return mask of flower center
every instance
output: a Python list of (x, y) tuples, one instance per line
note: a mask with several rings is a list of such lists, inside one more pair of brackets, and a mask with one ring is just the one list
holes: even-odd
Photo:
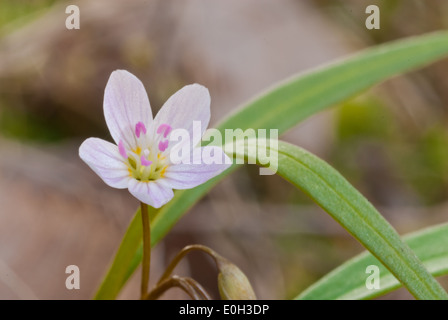
[(132, 177), (139, 181), (146, 182), (157, 180), (163, 176), (168, 166), (168, 162), (163, 152), (168, 148), (169, 140), (165, 139), (172, 130), (171, 126), (167, 124), (160, 125), (156, 133), (164, 137), (160, 140), (157, 146), (159, 150), (156, 150), (155, 146), (143, 148), (139, 146), (145, 146), (146, 136), (147, 131), (145, 126), (142, 122), (138, 122), (135, 126), (135, 135), (137, 139), (137, 143), (138, 147), (135, 150), (127, 151), (122, 141), (120, 140), (118, 145), (119, 153), (125, 160), (129, 172)]
[(129, 151), (126, 161), (130, 175), (134, 178), (139, 181), (146, 182), (153, 181), (163, 177), (165, 171), (167, 167), (166, 157), (159, 152), (153, 152), (150, 148), (142, 150), (138, 148), (130, 152)]

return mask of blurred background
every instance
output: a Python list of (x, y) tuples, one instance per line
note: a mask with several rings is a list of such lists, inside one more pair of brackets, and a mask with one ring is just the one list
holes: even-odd
[[(85, 138), (95, 136), (111, 141), (103, 116), (102, 102), (105, 85), (111, 72), (116, 69), (127, 69), (141, 79), (146, 86), (154, 113), (170, 95), (186, 84), (197, 82), (209, 88), (212, 99), (212, 124), (264, 89), (282, 79), (377, 44), (448, 27), (448, 2), (441, 0), (280, 0), (276, 1), (260, 0), (201, 0), (171, 1), (163, 0), (27, 1), (1, 0), (0, 5), (0, 299), (88, 299), (92, 298), (138, 205), (128, 192), (107, 187), (78, 157), (78, 147)], [(335, 167), (370, 200), (401, 234), (448, 220), (448, 58), (421, 70), (392, 79), (335, 108), (312, 117), (283, 136), (284, 140), (300, 145), (326, 160)], [(177, 251), (188, 244), (199, 243), (209, 246), (238, 265), (248, 276), (260, 299), (290, 299), (347, 259), (362, 251), (362, 247), (325, 213), (278, 176), (259, 176), (257, 166), (247, 166), (223, 180), (182, 219), (154, 251), (152, 276), (154, 280)], [(216, 270), (208, 258), (196, 253), (179, 266), (177, 273), (194, 277), (217, 297)], [(82, 289), (69, 291), (65, 287), (65, 267), (72, 264), (80, 267)], [(365, 8), (371, 4), (379, 5), (381, 12), (381, 30), (367, 30)], [(70, 4), (78, 4), (81, 14), (80, 30), (67, 30), (65, 8)], [(121, 299), (138, 298), (140, 275), (138, 271), (120, 294)], [(404, 289), (382, 297), (388, 299), (412, 298)], [(163, 295), (165, 299), (186, 298), (180, 290), (174, 289)], [(448, 287), (446, 276), (440, 280)]]

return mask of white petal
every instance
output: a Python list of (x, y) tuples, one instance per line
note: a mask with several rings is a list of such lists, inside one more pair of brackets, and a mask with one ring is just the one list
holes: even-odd
[(210, 179), (218, 175), (229, 167), (232, 162), (228, 156), (218, 147), (208, 146), (206, 147), (195, 148), (194, 152), (190, 158), (190, 164), (183, 163), (169, 166), (166, 170), (164, 177), (168, 185), (174, 189), (189, 189), (204, 183)]
[(148, 97), (142, 82), (132, 74), (124, 70), (117, 70), (112, 73), (106, 86), (104, 98), (104, 113), (107, 125), (114, 140), (117, 145), (121, 139), (128, 150), (136, 148), (135, 128), (136, 124), (140, 121), (148, 128), (152, 120), (152, 113)]
[(79, 149), (79, 155), (83, 161), (87, 163), (92, 170), (108, 185), (112, 187), (122, 189), (128, 187), (128, 182), (131, 178), (128, 168), (120, 154), (117, 146), (101, 139), (95, 138), (89, 138), (82, 143)]
[[(185, 129), (188, 131), (193, 142), (192, 147), (196, 146), (201, 139), (203, 134), (207, 128), (210, 120), (210, 95), (208, 89), (198, 84), (193, 84), (185, 86), (170, 97), (157, 114), (154, 122), (155, 132), (161, 124), (168, 124), (173, 130), (178, 129)], [(193, 121), (199, 121), (201, 125), (201, 132), (193, 137)], [(154, 132), (157, 136), (156, 145), (162, 137), (161, 135)]]
[(168, 202), (173, 198), (174, 194), (172, 189), (165, 183), (161, 180), (157, 180), (148, 182), (143, 182), (131, 179), (128, 185), (129, 190), (132, 195), (142, 202), (147, 204), (155, 208), (159, 208)]

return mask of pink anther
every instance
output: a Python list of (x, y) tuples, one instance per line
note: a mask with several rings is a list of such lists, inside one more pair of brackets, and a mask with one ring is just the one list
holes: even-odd
[(137, 138), (139, 138), (142, 131), (145, 135), (147, 131), (145, 125), (141, 121), (137, 123), (135, 127), (135, 131)]
[(172, 127), (170, 125), (166, 124), (161, 124), (157, 130), (157, 133), (160, 134), (163, 132), (163, 135), (165, 139), (171, 131), (172, 129)]
[(144, 155), (141, 155), (140, 161), (141, 159), (141, 164), (144, 166), (150, 166), (152, 163), (152, 161), (147, 160)]
[(160, 141), (158, 145), (159, 150), (162, 152), (166, 150), (168, 148), (169, 140), (163, 140), (165, 141)]
[(126, 150), (125, 148), (122, 140), (120, 140), (118, 146), (119, 152), (122, 157), (127, 159), (128, 158), (127, 155)]

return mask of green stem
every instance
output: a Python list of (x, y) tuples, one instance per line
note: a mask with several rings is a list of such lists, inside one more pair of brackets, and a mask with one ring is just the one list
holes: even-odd
[(163, 293), (169, 289), (174, 287), (178, 287), (188, 294), (192, 300), (201, 300), (201, 296), (195, 291), (195, 289), (191, 283), (187, 278), (177, 277), (179, 276), (174, 276), (159, 284), (150, 292), (143, 298), (146, 300), (154, 300), (160, 297)]
[(219, 255), (209, 248), (202, 245), (190, 245), (185, 247), (180, 251), (178, 252), (174, 259), (170, 262), (169, 266), (168, 266), (158, 282), (158, 284), (160, 284), (169, 277), (177, 265), (184, 256), (188, 253), (195, 250), (203, 251), (212, 257), (217, 265), (218, 265), (220, 259), (222, 259)]
[(204, 289), (202, 285), (194, 279), (189, 277), (185, 277), (186, 282), (193, 287), (196, 291), (201, 296), (203, 300), (212, 300), (212, 299), (208, 292)]
[(142, 267), (141, 290), (141, 299), (144, 299), (148, 292), (150, 273), (151, 249), (150, 222), (148, 212), (148, 207), (146, 203), (141, 202), (141, 211), (143, 230), (143, 256)]

